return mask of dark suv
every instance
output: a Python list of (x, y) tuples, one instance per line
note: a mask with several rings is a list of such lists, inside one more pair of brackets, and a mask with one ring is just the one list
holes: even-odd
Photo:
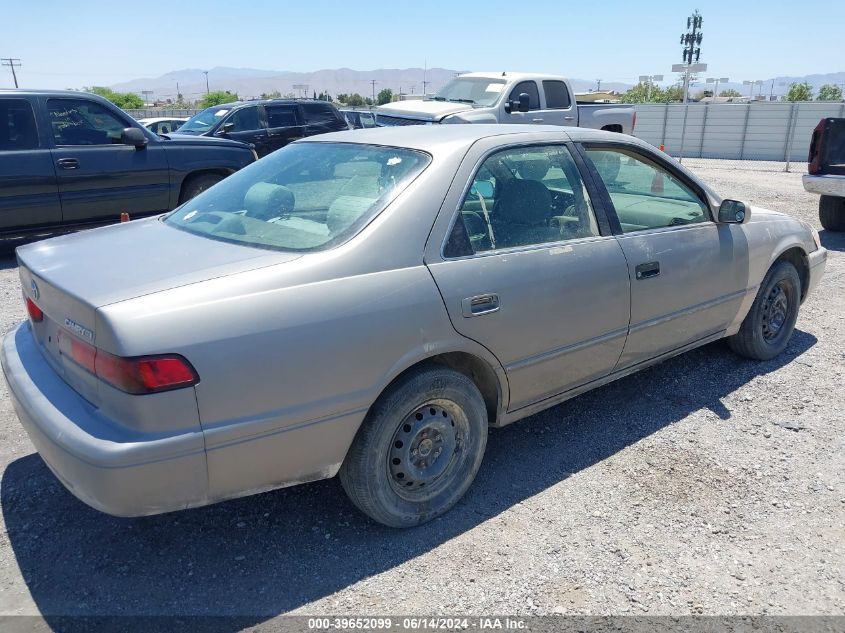
[(297, 139), (318, 134), (350, 129), (347, 121), (331, 103), (315, 100), (274, 99), (255, 101), (237, 102), (210, 107), (195, 115), (179, 128), (173, 137), (184, 134), (206, 136), (231, 139), (252, 144), (260, 158), (280, 148)]

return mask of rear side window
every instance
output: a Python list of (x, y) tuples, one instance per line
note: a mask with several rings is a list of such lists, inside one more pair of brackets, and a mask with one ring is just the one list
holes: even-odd
[(287, 127), (295, 126), (299, 124), (295, 105), (274, 105), (272, 106), (265, 106), (268, 122), (268, 127), (272, 128)]
[(34, 149), (38, 147), (38, 139), (36, 125), (33, 111), (29, 102), (23, 99), (1, 99), (0, 104), (0, 151), (10, 151)]
[(516, 85), (510, 94), (509, 100), (514, 101), (518, 101), (520, 93), (527, 93), (529, 96), (529, 110), (538, 110), (540, 107), (539, 92), (536, 83), (533, 81), (523, 81)]
[(570, 96), (565, 83), (561, 81), (548, 80), (542, 82), (546, 98), (546, 104), (548, 109), (568, 109), (571, 105)]
[(335, 110), (330, 105), (321, 103), (303, 103), (302, 106), (307, 125), (327, 126), (326, 127), (336, 128), (340, 122)]
[(49, 99), (47, 103), (48, 113), (53, 135), (56, 145), (62, 146), (71, 145), (103, 145), (121, 142), (122, 130), (130, 125), (100, 104), (92, 101), (73, 99)]

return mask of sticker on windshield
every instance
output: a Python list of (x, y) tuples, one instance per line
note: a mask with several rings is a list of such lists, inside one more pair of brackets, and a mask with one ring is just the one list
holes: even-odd
[(502, 91), (505, 85), (501, 83), (491, 83), (485, 88), (485, 92), (489, 92), (498, 93)]
[(387, 166), (394, 166), (400, 164), (403, 160), (399, 157), (391, 157), (391, 158), (387, 160)]
[(183, 220), (187, 221), (194, 217), (198, 214), (198, 210), (194, 210), (186, 214), (183, 218)]
[(227, 109), (223, 109), (215, 112), (214, 115), (216, 117), (221, 117), (228, 113), (230, 111)]

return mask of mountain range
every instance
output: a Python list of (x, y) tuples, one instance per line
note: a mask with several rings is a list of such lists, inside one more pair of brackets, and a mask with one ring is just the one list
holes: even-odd
[[(386, 87), (401, 93), (421, 94), (424, 88), (429, 94), (436, 91), (461, 71), (441, 68), (378, 69), (369, 71), (362, 71), (345, 68), (320, 70), (308, 73), (247, 68), (216, 67), (207, 71), (208, 90), (228, 90), (236, 93), (242, 98), (250, 98), (277, 91), (284, 95), (288, 93), (311, 96), (315, 93), (326, 92), (333, 96), (343, 93), (358, 93), (364, 96), (371, 96)], [(149, 93), (149, 100), (175, 99), (178, 90), (188, 101), (196, 99), (206, 92), (206, 75), (202, 69), (184, 69), (169, 72), (158, 77), (140, 78), (112, 85), (112, 89), (121, 92)], [(762, 85), (754, 86), (754, 93), (781, 95), (786, 93), (789, 83), (807, 81), (817, 91), (822, 84), (845, 85), (845, 72), (814, 74), (799, 77), (778, 77), (762, 80)], [(595, 90), (597, 85), (595, 80), (569, 78), (576, 92)], [(735, 81), (719, 85), (719, 90), (734, 89), (746, 95), (751, 87)], [(600, 86), (604, 90), (626, 91), (632, 84), (603, 81)], [(691, 88), (692, 93), (709, 87), (702, 76)], [(671, 83), (673, 76), (666, 73), (664, 84)]]

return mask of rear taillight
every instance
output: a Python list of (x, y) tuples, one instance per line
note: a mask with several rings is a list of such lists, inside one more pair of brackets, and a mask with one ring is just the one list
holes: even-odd
[(26, 298), (25, 302), (27, 310), (29, 316), (33, 322), (41, 322), (44, 316), (43, 312), (35, 303), (31, 298)]
[(59, 347), (62, 354), (69, 357), (73, 362), (112, 386), (124, 392), (137, 395), (155, 393), (192, 386), (199, 382), (199, 377), (188, 361), (179, 355), (171, 354), (136, 357), (121, 357), (110, 354), (63, 332), (59, 332)]
[(824, 139), (828, 121), (827, 119), (822, 119), (813, 131), (809, 150), (808, 163), (808, 173), (813, 174), (821, 173), (822, 168), (822, 163), (824, 144)]

